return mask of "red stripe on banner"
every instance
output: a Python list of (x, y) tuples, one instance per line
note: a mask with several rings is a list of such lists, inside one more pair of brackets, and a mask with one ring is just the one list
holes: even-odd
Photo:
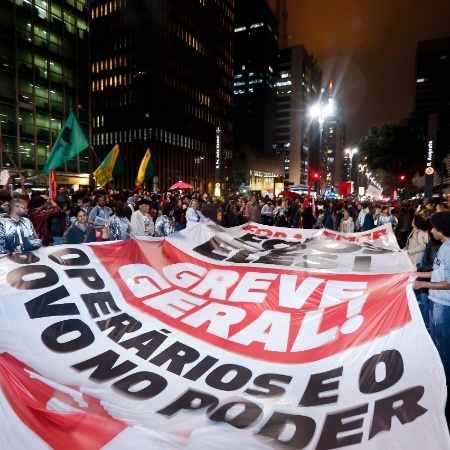
[[(411, 321), (406, 294), (407, 274), (347, 274), (298, 271), (287, 268), (253, 266), (249, 264), (222, 265), (205, 262), (183, 252), (166, 240), (161, 243), (138, 241), (131, 246), (127, 243), (127, 252), (122, 252), (122, 245), (92, 246), (92, 249), (116, 283), (127, 302), (142, 311), (183, 332), (214, 345), (250, 357), (267, 361), (287, 363), (307, 363), (334, 355), (387, 335)], [(268, 348), (270, 333), (277, 333), (277, 349)], [(216, 287), (225, 283), (232, 280), (230, 285), (221, 290)], [(133, 272), (126, 275), (120, 275), (124, 268)], [(222, 294), (221, 298), (214, 297), (213, 292)]]
[[(35, 372), (8, 354), (4, 353), (0, 357), (0, 385), (5, 396), (13, 409), (22, 422), (45, 441), (52, 448), (56, 450), (74, 449), (95, 450), (100, 449), (128, 427), (121, 422), (110, 417), (98, 400), (81, 392), (76, 388), (72, 388), (75, 395), (56, 390), (38, 379)], [(49, 409), (49, 404), (53, 399), (78, 411), (76, 412), (63, 412)], [(82, 400), (82, 404), (78, 403), (77, 398)]]

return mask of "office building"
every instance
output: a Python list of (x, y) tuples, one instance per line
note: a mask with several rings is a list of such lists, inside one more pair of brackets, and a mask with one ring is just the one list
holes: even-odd
[(436, 156), (441, 159), (450, 152), (450, 37), (436, 39), (419, 42), (417, 47), (416, 60), (415, 99), (415, 110), (419, 116), (423, 118), (425, 124), (428, 124), (428, 116), (431, 114), (437, 114), (437, 125)]
[(299, 45), (279, 50), (278, 55), (278, 61), (276, 75), (277, 100), (276, 109), (276, 130), (275, 145), (277, 152), (284, 158), (284, 180), (285, 188), (296, 185), (308, 185), (311, 171), (319, 172), (319, 153), (318, 126), (310, 112), (311, 107), (320, 97), (321, 73), (316, 62), (308, 53), (303, 45)]
[(275, 124), (276, 90), (274, 84), (277, 59), (277, 23), (274, 14), (266, 0), (236, 0), (235, 34), (234, 97), (234, 153), (233, 168), (238, 173), (243, 173), (250, 190), (257, 193), (273, 195), (275, 191), (283, 191), (283, 171), (282, 160), (274, 148)]
[(261, 153), (274, 154), (273, 145), (274, 135), (275, 98), (274, 78), (277, 60), (277, 26), (275, 17), (266, 0), (237, 0), (234, 40), (235, 61), (234, 68), (234, 146), (237, 153), (241, 152), (245, 146), (249, 146)]
[[(47, 186), (47, 179), (40, 174), (53, 144), (71, 110), (74, 112), (87, 135), (89, 130), (89, 21), (87, 0), (46, 1), (0, 0), (0, 129), (3, 145), (0, 155), (0, 168), (9, 170), (17, 182), (19, 172), (36, 185)], [(69, 186), (81, 184), (88, 185), (89, 175), (88, 151), (84, 151), (58, 170), (58, 184)]]
[(92, 1), (92, 49), (91, 53), (92, 101), (92, 135), (94, 147), (100, 161), (118, 143), (127, 171), (113, 182), (115, 187), (133, 187), (138, 168), (147, 149), (150, 148), (157, 176), (144, 187), (149, 190), (165, 190), (172, 184), (180, 180), (190, 183), (199, 191), (214, 193), (217, 185), (225, 193), (231, 171), (232, 143), (233, 41), (234, 0), (172, 0), (141, 2), (128, 0), (106, 1)]

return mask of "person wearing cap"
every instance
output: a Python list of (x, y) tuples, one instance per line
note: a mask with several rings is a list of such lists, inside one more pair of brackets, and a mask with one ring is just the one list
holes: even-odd
[(0, 217), (0, 254), (8, 254), (18, 252), (28, 252), (40, 248), (43, 242), (38, 237), (32, 223), (27, 217), (28, 205), (24, 199), (16, 198), (12, 198), (9, 204), (9, 215), (5, 217)]
[(145, 198), (138, 200), (138, 205), (139, 209), (132, 214), (130, 222), (135, 236), (153, 236), (154, 232), (154, 223), (152, 218), (149, 213), (150, 207), (152, 203), (151, 200)]

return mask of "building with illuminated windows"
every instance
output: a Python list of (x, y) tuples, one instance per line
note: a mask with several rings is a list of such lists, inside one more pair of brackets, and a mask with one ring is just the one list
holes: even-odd
[(284, 156), (284, 180), (285, 188), (295, 185), (308, 185), (311, 172), (319, 172), (319, 151), (318, 140), (313, 138), (317, 135), (317, 124), (311, 116), (309, 110), (314, 103), (319, 100), (321, 79), (322, 75), (315, 60), (310, 56), (303, 45), (299, 45), (279, 50), (275, 84), (277, 93), (275, 146), (279, 154)]
[(275, 16), (266, 0), (236, 0), (236, 16), (234, 34), (235, 49), (234, 96), (234, 145), (237, 152), (249, 146), (261, 153), (274, 154), (273, 148), (274, 130), (275, 104), (276, 93), (274, 85), (274, 79), (277, 61), (277, 25)]
[(92, 122), (92, 143), (100, 161), (118, 143), (126, 169), (125, 173), (114, 180), (114, 187), (133, 187), (138, 168), (147, 149), (151, 150), (156, 176), (146, 188), (150, 190), (165, 190), (174, 183), (180, 180), (190, 183), (201, 192), (217, 193), (217, 185), (225, 193), (231, 170), (232, 145), (233, 40), (234, 0), (167, 0), (155, 2), (140, 2), (128, 0), (107, 1), (95, 0), (91, 2), (92, 51), (91, 56)]
[[(36, 185), (47, 185), (46, 177), (39, 176), (50, 150), (70, 111), (73, 110), (87, 135), (89, 128), (89, 21), (87, 0), (32, 0), (0, 0), (0, 130), (4, 148), (0, 155), (0, 168), (9, 170), (15, 180), (19, 171)], [(60, 185), (89, 184), (89, 164), (88, 151), (84, 151), (59, 170), (58, 181)]]
[(235, 53), (234, 76), (234, 155), (233, 166), (235, 171), (245, 173), (246, 181), (252, 192), (273, 194), (274, 190), (283, 191), (283, 174), (282, 161), (274, 147), (275, 125), (276, 91), (274, 83), (277, 60), (277, 22), (274, 14), (266, 0), (237, 0), (234, 33)]

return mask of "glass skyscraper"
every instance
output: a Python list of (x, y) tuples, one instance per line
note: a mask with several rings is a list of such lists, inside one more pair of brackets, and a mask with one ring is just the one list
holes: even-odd
[[(9, 170), (17, 179), (17, 170), (38, 184), (47, 185), (46, 177), (39, 177), (52, 146), (70, 111), (74, 111), (87, 136), (89, 129), (89, 17), (87, 0), (0, 0), (0, 130), (5, 151), (0, 153), (0, 168)], [(68, 186), (74, 184), (88, 184), (88, 151), (84, 151), (59, 170), (58, 182)]]

